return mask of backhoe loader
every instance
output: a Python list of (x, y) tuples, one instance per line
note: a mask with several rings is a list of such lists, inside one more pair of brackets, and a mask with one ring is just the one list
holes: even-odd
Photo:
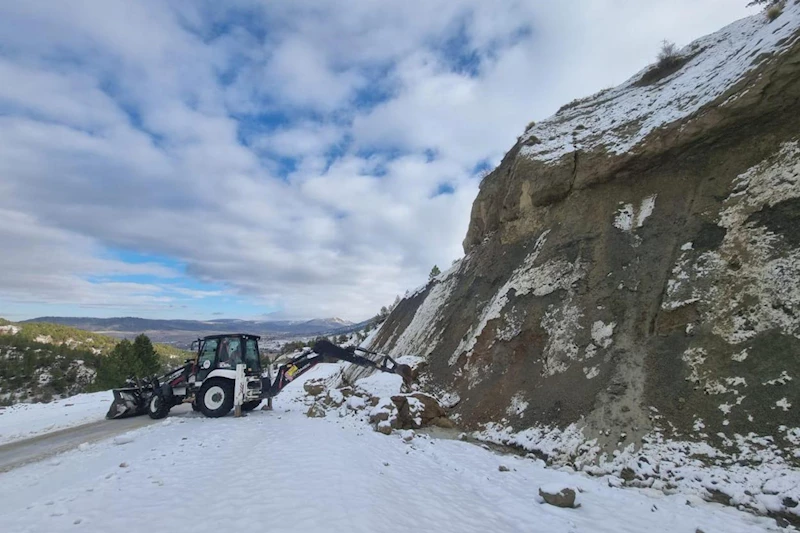
[[(126, 387), (113, 390), (114, 401), (105, 417), (111, 419), (147, 414), (154, 419), (165, 418), (172, 407), (185, 403), (191, 403), (193, 409), (208, 417), (223, 417), (234, 408), (234, 392), (238, 365), (244, 365), (244, 398), (241, 407), (244, 412), (254, 409), (264, 400), (274, 397), (290, 383), (319, 363), (342, 361), (400, 375), (409, 386), (413, 372), (408, 365), (399, 364), (391, 357), (357, 347), (342, 348), (326, 340), (317, 341), (311, 350), (307, 349), (280, 366), (273, 378), (270, 366), (263, 370), (258, 346), (259, 336), (247, 334), (210, 335), (196, 341), (197, 349), (195, 357), (186, 361), (185, 365), (174, 369), (161, 376), (142, 379), (130, 378)], [(365, 355), (373, 356), (374, 360)]]

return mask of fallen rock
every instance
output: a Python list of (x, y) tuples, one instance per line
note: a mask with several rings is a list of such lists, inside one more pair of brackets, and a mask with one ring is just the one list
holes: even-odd
[(503, 465), (499, 465), (498, 467), (498, 471), (503, 472), (509, 472), (510, 470), (507, 466)]
[(123, 462), (119, 464), (120, 469), (121, 468), (126, 468), (130, 465), (127, 464), (129, 463)]
[(397, 414), (393, 421), (394, 427), (398, 429), (411, 429), (419, 427), (415, 420), (413, 415), (412, 415), (407, 396), (394, 396), (390, 398), (397, 408)]
[(337, 407), (341, 406), (344, 403), (345, 399), (342, 393), (337, 389), (327, 390), (327, 393), (323, 399), (323, 403), (328, 406)]
[[(396, 427), (399, 429), (416, 429), (430, 425), (443, 418), (446, 419), (446, 412), (434, 397), (426, 394), (417, 392), (410, 395), (402, 395), (392, 396), (391, 399), (397, 408)], [(442, 424), (448, 424), (448, 422), (441, 421)]]
[(313, 404), (306, 413), (306, 416), (313, 418), (321, 418), (325, 417), (325, 412), (318, 404)]
[(723, 505), (727, 506), (731, 505), (731, 496), (717, 489), (706, 489), (708, 494), (706, 499), (711, 502), (719, 503)]
[(392, 428), (391, 424), (386, 421), (382, 421), (377, 424), (374, 429), (376, 431), (385, 435), (390, 435), (392, 432)]
[(619, 475), (619, 477), (623, 479), (624, 481), (629, 482), (635, 479), (636, 478), (636, 474), (634, 470), (633, 469), (629, 467), (624, 467), (626, 468), (623, 468)]
[(370, 423), (374, 424), (385, 421), (388, 421), (390, 417), (390, 411), (378, 411), (370, 414), (370, 418), (369, 419)]
[(564, 508), (576, 508), (579, 506), (575, 504), (576, 495), (575, 490), (565, 487), (551, 486), (539, 487), (539, 494), (543, 499), (547, 503), (554, 506)]
[(322, 394), (326, 388), (324, 382), (318, 378), (307, 381), (303, 384), (304, 389), (308, 395), (315, 396)]
[(423, 425), (427, 425), (431, 423), (435, 420), (446, 416), (446, 412), (435, 398), (426, 394), (418, 392), (411, 394), (411, 397), (420, 401), (423, 405), (423, 409), (420, 415), (422, 419)]

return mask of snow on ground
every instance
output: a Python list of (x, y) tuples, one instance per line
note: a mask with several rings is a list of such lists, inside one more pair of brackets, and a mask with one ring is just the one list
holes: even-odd
[[(772, 438), (750, 434), (746, 436), (738, 435), (726, 440), (726, 448), (739, 450), (732, 455), (701, 440), (708, 435), (698, 434), (698, 441), (682, 441), (666, 439), (658, 430), (644, 437), (644, 445), (638, 448), (631, 444), (609, 456), (592, 440), (587, 441), (581, 429), (575, 423), (564, 429), (541, 427), (534, 427), (518, 432), (497, 423), (491, 423), (472, 435), (475, 439), (496, 444), (508, 445), (547, 456), (552, 466), (567, 465), (596, 477), (604, 477), (614, 484), (651, 488), (669, 494), (681, 494), (705, 499), (716, 497), (717, 501), (728, 500), (732, 505), (764, 515), (771, 513), (800, 516), (796, 502), (800, 501), (800, 473), (791, 458), (786, 458)], [(799, 441), (797, 428), (784, 427), (785, 438), (796, 446)], [(699, 419), (694, 426), (700, 432), (706, 427)], [(621, 481), (626, 471), (630, 474), (627, 483)], [(653, 413), (654, 420), (660, 419), (661, 415)]]
[(0, 445), (15, 441), (58, 430), (72, 427), (96, 421), (103, 420), (113, 398), (111, 391), (82, 394), (49, 403), (25, 404), (17, 404), (0, 410)]
[[(501, 456), (479, 446), (455, 440), (437, 440), (407, 432), (382, 436), (352, 416), (312, 419), (302, 415), (303, 380), (332, 376), (332, 365), (322, 365), (294, 383), (275, 402), (275, 411), (254, 411), (244, 418), (208, 419), (190, 411), (98, 444), (85, 445), (56, 457), (0, 475), (0, 530), (18, 533), (79, 531), (182, 530), (189, 524), (195, 533), (228, 530), (371, 533), (409, 531), (464, 532), (687, 532), (724, 533), (777, 531), (774, 521), (678, 495), (666, 496), (656, 491), (612, 488), (606, 479), (591, 478), (569, 471), (546, 470), (541, 462), (514, 456)], [(542, 487), (578, 487), (578, 509), (561, 509), (542, 503), (537, 491)]]

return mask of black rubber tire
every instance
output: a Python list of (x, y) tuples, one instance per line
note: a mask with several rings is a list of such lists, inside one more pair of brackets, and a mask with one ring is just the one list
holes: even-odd
[(147, 412), (151, 419), (162, 419), (166, 417), (171, 407), (161, 394), (153, 394), (153, 395), (148, 402)]
[(242, 410), (245, 411), (251, 411), (255, 409), (261, 404), (262, 400), (252, 400), (254, 401), (244, 402), (242, 405)]
[[(205, 416), (214, 418), (226, 416), (233, 409), (234, 400), (234, 384), (233, 380), (221, 378), (213, 378), (204, 382), (198, 394), (197, 402), (200, 410)], [(223, 395), (219, 406), (215, 408), (206, 404), (206, 398), (208, 391), (213, 388), (219, 388), (217, 392)]]

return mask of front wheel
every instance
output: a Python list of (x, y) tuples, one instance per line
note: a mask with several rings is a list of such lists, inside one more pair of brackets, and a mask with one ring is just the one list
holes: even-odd
[(148, 405), (148, 415), (153, 419), (161, 419), (167, 416), (170, 409), (170, 406), (161, 394), (153, 394)]
[(228, 379), (212, 379), (205, 382), (199, 391), (197, 400), (200, 410), (205, 416), (214, 418), (224, 416), (229, 413), (233, 407), (234, 385), (233, 381)]

